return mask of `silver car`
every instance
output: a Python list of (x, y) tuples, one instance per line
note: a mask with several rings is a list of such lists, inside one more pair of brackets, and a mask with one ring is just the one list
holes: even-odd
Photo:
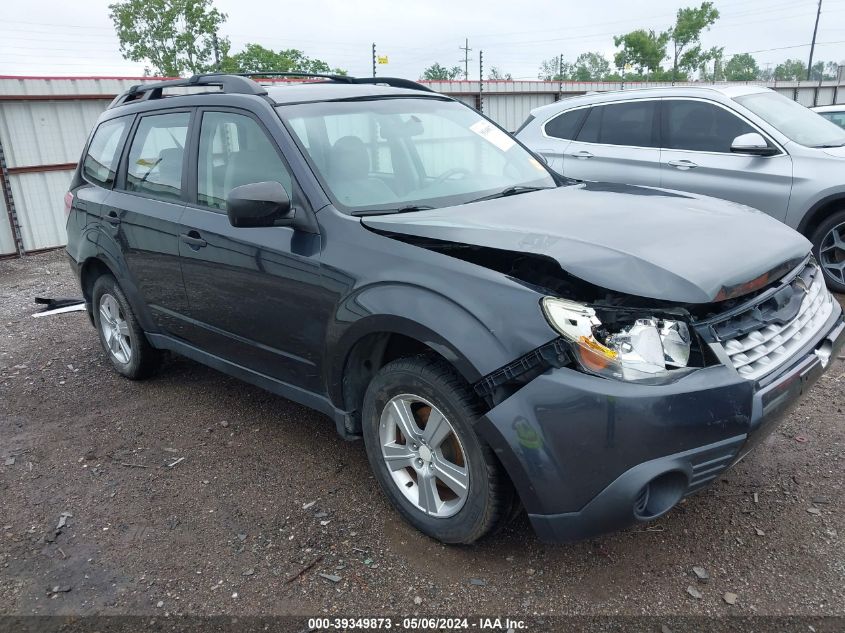
[(845, 129), (845, 103), (836, 105), (818, 106), (811, 109), (825, 118), (831, 121), (840, 127)]
[(517, 133), (518, 138), (541, 156), (559, 173), (574, 179), (643, 185), (685, 191), (722, 198), (760, 209), (803, 233), (812, 241), (815, 254), (824, 269), (829, 287), (845, 293), (845, 130), (799, 104), (772, 90), (756, 86), (642, 88), (638, 89), (581, 95), (534, 109)]

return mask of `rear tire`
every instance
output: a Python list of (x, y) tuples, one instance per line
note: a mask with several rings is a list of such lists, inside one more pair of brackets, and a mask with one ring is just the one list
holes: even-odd
[(477, 401), (471, 389), (447, 362), (439, 358), (416, 357), (393, 361), (382, 368), (372, 380), (366, 392), (362, 411), (363, 435), (369, 461), (382, 490), (404, 518), (420, 531), (444, 543), (472, 543), (506, 523), (510, 517), (516, 496), (511, 484), (491, 449), (476, 434), (473, 428), (480, 414)]
[(845, 293), (845, 208), (830, 215), (816, 229), (810, 239), (813, 245), (813, 253), (817, 261), (822, 268), (828, 288), (834, 292)]
[(150, 345), (134, 314), (125, 295), (112, 275), (104, 274), (97, 279), (94, 285), (92, 296), (94, 322), (102, 345), (110, 362), (116, 371), (127, 378), (135, 380), (145, 378), (153, 374), (160, 366), (161, 352)]

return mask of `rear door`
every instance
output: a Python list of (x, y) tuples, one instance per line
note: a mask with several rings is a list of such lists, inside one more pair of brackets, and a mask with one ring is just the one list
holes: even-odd
[(81, 174), (86, 184), (74, 192), (73, 208), (85, 214), (85, 218), (81, 225), (83, 226), (101, 217), (104, 213), (103, 208), (115, 183), (121, 151), (133, 120), (133, 114), (101, 122), (95, 131), (82, 159)]
[(611, 103), (593, 106), (582, 123), (576, 137), (565, 149), (563, 160), (563, 175), (577, 179), (651, 186), (660, 186), (660, 152), (658, 148), (659, 116), (658, 100), (635, 100), (618, 103)]
[(227, 219), (225, 199), (231, 188), (255, 182), (277, 181), (287, 190), (294, 208), (304, 212), (305, 201), (276, 145), (260, 121), (246, 110), (222, 109), (200, 109), (198, 128), (192, 140), (192, 199), (182, 219), (179, 248), (190, 307), (190, 329), (184, 336), (190, 343), (212, 354), (278, 380), (312, 391), (321, 391), (318, 362), (331, 303), (323, 290), (319, 265), (320, 237), (288, 227), (234, 228)]
[(156, 111), (136, 118), (123, 159), (117, 185), (107, 199), (103, 211), (102, 223), (105, 229), (120, 247), (131, 278), (157, 326), (164, 332), (179, 335), (182, 331), (184, 315), (187, 311), (187, 300), (179, 260), (178, 239), (181, 216), (185, 209), (184, 194), (185, 149), (192, 113), (190, 109)]
[[(757, 208), (781, 220), (785, 218), (792, 187), (792, 158), (781, 149), (762, 131), (736, 113), (717, 103), (700, 99), (665, 98), (663, 102), (662, 125), (661, 186), (725, 199)], [(753, 132), (761, 134), (772, 147), (778, 147), (778, 154), (771, 156), (757, 156), (734, 154), (729, 150), (736, 136)]]
[(558, 114), (544, 123), (539, 130), (539, 138), (536, 130), (531, 133), (531, 137), (524, 139), (529, 144), (533, 150), (545, 158), (550, 168), (559, 173), (563, 173), (564, 156), (569, 146), (576, 137), (585, 117), (591, 109), (587, 106), (566, 111)]

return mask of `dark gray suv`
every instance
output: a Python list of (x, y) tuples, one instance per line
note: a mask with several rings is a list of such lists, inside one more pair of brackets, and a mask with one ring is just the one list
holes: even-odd
[(136, 87), (118, 97), (96, 124), (66, 198), (70, 259), (109, 360), (117, 371), (132, 380), (150, 375), (168, 349), (326, 413), (344, 438), (361, 438), (380, 487), (402, 515), (424, 533), (448, 543), (470, 543), (501, 525), (523, 506), (542, 538), (572, 540), (657, 518), (740, 459), (826, 367), (845, 337), (841, 309), (828, 292), (805, 237), (762, 213), (705, 197), (623, 185), (577, 183), (557, 176), (499, 127), (467, 106), (406, 80), (321, 77), (266, 86), (242, 76), (210, 75)]

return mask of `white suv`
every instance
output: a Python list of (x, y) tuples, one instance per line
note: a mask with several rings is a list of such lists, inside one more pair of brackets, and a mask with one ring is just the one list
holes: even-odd
[(613, 182), (667, 188), (709, 195), (760, 209), (803, 233), (812, 241), (814, 252), (824, 270), (829, 287), (845, 293), (845, 131), (816, 113), (772, 90), (753, 86), (712, 87), (708, 86), (640, 89), (587, 94), (537, 108), (517, 132), (518, 138), (541, 156), (558, 172), (575, 179)]

